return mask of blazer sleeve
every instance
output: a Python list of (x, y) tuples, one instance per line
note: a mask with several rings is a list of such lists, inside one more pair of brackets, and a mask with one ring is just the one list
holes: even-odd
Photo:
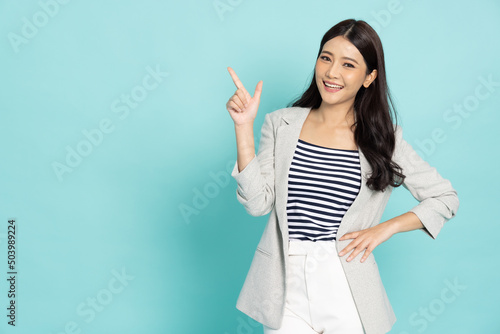
[(273, 124), (269, 113), (265, 115), (265, 119), (261, 129), (261, 135), (257, 154), (254, 157), (240, 173), (237, 160), (231, 174), (237, 183), (236, 196), (238, 201), (243, 205), (248, 213), (253, 216), (262, 216), (268, 213), (273, 209), (275, 201), (274, 172), (275, 138)]
[(404, 140), (402, 133), (402, 128), (398, 125), (396, 129), (396, 161), (402, 169), (403, 173), (406, 177), (403, 183), (403, 187), (410, 191), (413, 197), (420, 202), (409, 211), (417, 215), (424, 226), (423, 231), (427, 233), (431, 238), (435, 239), (443, 226), (443, 224), (455, 216), (459, 206), (459, 201), (457, 192), (452, 186), (451, 182), (440, 175), (437, 170), (419, 156), (409, 143)]

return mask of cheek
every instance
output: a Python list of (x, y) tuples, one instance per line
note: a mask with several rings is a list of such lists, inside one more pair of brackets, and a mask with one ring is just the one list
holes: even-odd
[(345, 81), (350, 84), (351, 87), (357, 87), (362, 85), (364, 81), (364, 77), (352, 74), (349, 74), (344, 76)]
[(321, 77), (318, 71), (315, 71), (316, 82), (318, 86), (323, 84), (322, 81)]
[(328, 66), (324, 63), (320, 61), (317, 61), (315, 65), (315, 71), (316, 75), (321, 74), (322, 74), (327, 70)]

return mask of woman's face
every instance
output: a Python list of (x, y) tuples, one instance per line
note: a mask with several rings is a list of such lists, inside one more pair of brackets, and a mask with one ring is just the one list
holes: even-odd
[(367, 88), (376, 77), (378, 71), (374, 70), (370, 74), (366, 75), (367, 67), (363, 57), (359, 51), (352, 43), (342, 36), (338, 36), (325, 43), (321, 53), (317, 60), (315, 70), (316, 82), (323, 101), (321, 105), (345, 104), (349, 106), (353, 105), (356, 94), (362, 85)]

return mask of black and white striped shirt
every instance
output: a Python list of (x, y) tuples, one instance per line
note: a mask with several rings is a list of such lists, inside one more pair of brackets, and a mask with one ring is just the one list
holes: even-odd
[(358, 150), (350, 150), (336, 149), (320, 146), (298, 139), (288, 177), (288, 189), (287, 212), (289, 235), (289, 239), (321, 241), (328, 240), (336, 240), (336, 233), (344, 215), (347, 211), (359, 192), (361, 179), (359, 154)]

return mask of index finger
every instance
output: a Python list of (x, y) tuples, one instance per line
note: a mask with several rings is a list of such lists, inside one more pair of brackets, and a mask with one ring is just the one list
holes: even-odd
[(242, 89), (246, 94), (246, 90), (243, 85), (234, 71), (231, 67), (229, 67), (227, 68), (231, 76), (234, 83), (238, 89)]

